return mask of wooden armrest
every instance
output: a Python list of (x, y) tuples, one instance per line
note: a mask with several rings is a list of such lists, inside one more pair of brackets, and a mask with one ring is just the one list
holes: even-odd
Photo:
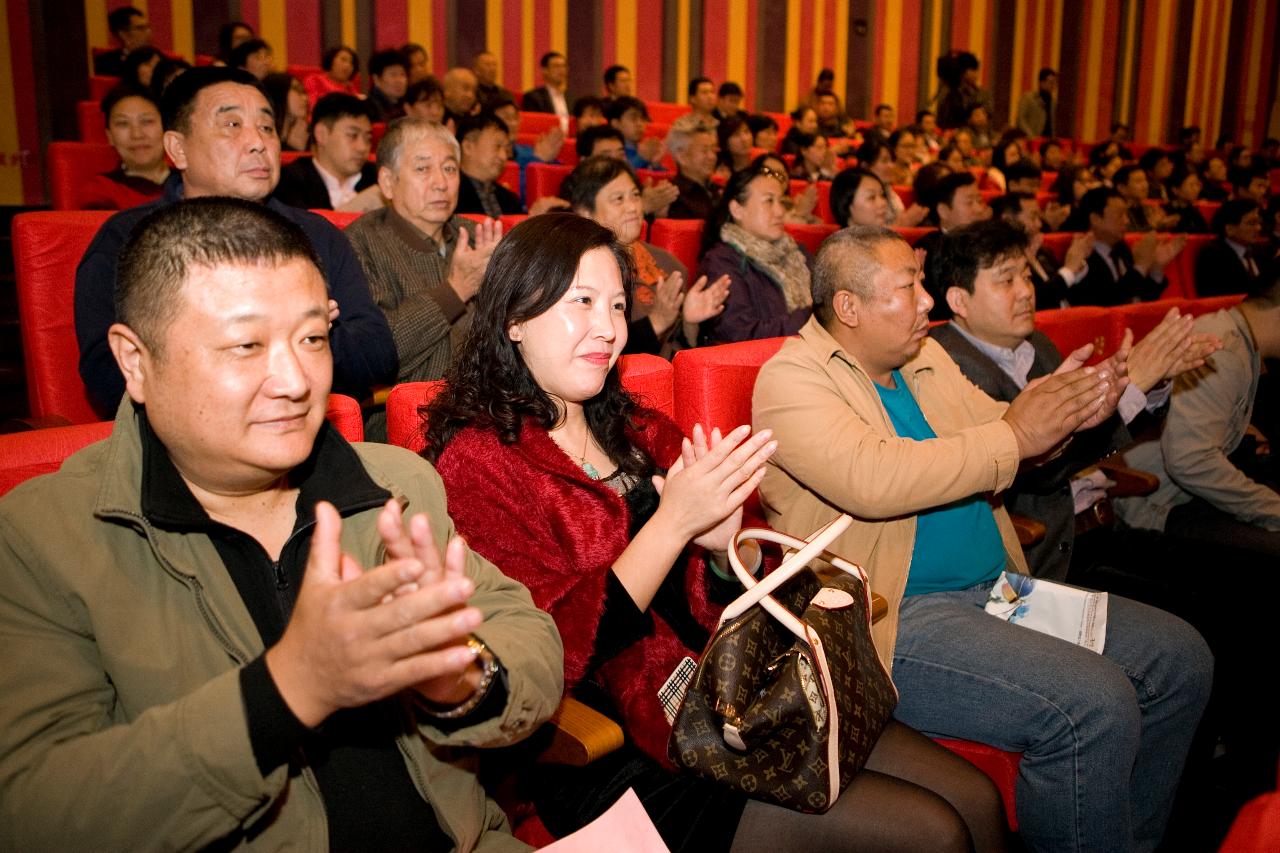
[(873, 592), (871, 596), (872, 607), (872, 611), (871, 615), (872, 623), (876, 623), (886, 615), (888, 610), (888, 603), (886, 599), (877, 593)]
[(565, 696), (548, 723), (554, 727), (554, 733), (549, 743), (538, 756), (538, 762), (545, 763), (583, 766), (621, 747), (624, 739), (623, 731), (617, 723), (574, 698)]
[(386, 405), (386, 401), (393, 386), (379, 386), (373, 389), (370, 397), (362, 401), (362, 408), (374, 408)]
[(1044, 524), (1031, 518), (1010, 513), (1009, 515), (1018, 537), (1019, 542), (1023, 548), (1036, 544), (1043, 539), (1046, 533), (1046, 528)]
[(1097, 463), (1097, 467), (1104, 472), (1109, 479), (1115, 481), (1116, 485), (1108, 489), (1108, 494), (1112, 497), (1146, 496), (1154, 492), (1159, 486), (1159, 480), (1157, 476), (1150, 473), (1125, 466), (1121, 462), (1105, 459)]

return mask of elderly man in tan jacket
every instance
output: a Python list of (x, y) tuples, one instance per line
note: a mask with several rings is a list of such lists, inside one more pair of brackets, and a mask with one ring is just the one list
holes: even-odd
[(771, 524), (793, 534), (805, 535), (843, 511), (856, 519), (832, 550), (867, 567), (873, 587), (890, 601), (889, 615), (876, 627), (875, 640), (900, 689), (899, 720), (927, 733), (972, 739), (1023, 754), (1017, 793), (1019, 829), (1031, 850), (1152, 850), (1161, 839), (1191, 737), (1208, 697), (1213, 661), (1199, 634), (1169, 614), (1112, 596), (1103, 654), (994, 618), (982, 610), (989, 590), (1003, 569), (1026, 572), (1026, 564), (998, 493), (1011, 483), (1020, 464), (1055, 451), (1076, 429), (1097, 424), (1113, 410), (1125, 380), (1122, 362), (1081, 369), (1079, 359), (1021, 393), (1011, 404), (997, 403), (970, 383), (940, 347), (926, 337), (931, 299), (922, 287), (922, 262), (902, 238), (883, 228), (856, 228), (832, 236), (818, 254), (813, 280), (815, 316), (760, 372), (753, 402), (754, 426), (773, 430), (779, 444), (760, 491)]

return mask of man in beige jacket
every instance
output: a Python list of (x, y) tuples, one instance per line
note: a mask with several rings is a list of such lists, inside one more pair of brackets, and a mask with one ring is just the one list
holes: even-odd
[(474, 747), (517, 741), (549, 716), (561, 697), (561, 643), (550, 617), (536, 609), (525, 591), (454, 537), (439, 476), (415, 454), (386, 445), (350, 445), (324, 420), (332, 369), (326, 289), (315, 254), (301, 229), (262, 204), (214, 198), (173, 203), (143, 219), (121, 256), (110, 345), (128, 387), (110, 438), (70, 458), (59, 473), (21, 486), (0, 502), (0, 632), (5, 652), (0, 693), (0, 850), (145, 849), (524, 850), (476, 779)]
[(1033, 850), (1152, 849), (1160, 841), (1193, 730), (1207, 701), (1213, 660), (1195, 631), (1169, 614), (1112, 596), (1104, 652), (1100, 654), (985, 614), (981, 606), (1001, 570), (1028, 571), (1014, 532), (998, 497), (1024, 461), (1052, 453), (1078, 428), (1095, 425), (1111, 413), (1124, 383), (1123, 363), (1080, 369), (1078, 361), (1027, 389), (1010, 404), (996, 402), (971, 384), (927, 333), (931, 299), (922, 287), (921, 262), (905, 241), (888, 229), (857, 227), (830, 237), (817, 257), (813, 280), (815, 316), (759, 374), (753, 402), (754, 427), (772, 429), (779, 443), (760, 491), (771, 525), (805, 536), (843, 511), (856, 519), (832, 550), (867, 567), (873, 587), (890, 601), (889, 613), (873, 634), (901, 692), (897, 718), (926, 733), (971, 739), (1023, 753), (1017, 793), (1018, 820), (1023, 839)]

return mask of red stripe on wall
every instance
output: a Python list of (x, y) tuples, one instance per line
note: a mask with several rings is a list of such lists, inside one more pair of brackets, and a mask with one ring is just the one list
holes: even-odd
[(1096, 107), (1098, 135), (1100, 139), (1108, 135), (1113, 114), (1116, 80), (1118, 69), (1118, 49), (1120, 14), (1120, 0), (1103, 0), (1105, 8), (1099, 72), (1100, 80), (1098, 99)]
[[(377, 0), (374, 15), (375, 20), (374, 39), (375, 50), (386, 48), (397, 48), (408, 41), (408, 0)], [(314, 6), (307, 12), (313, 12), (317, 18), (319, 14), (318, 2), (312, 0), (290, 0), (290, 43), (292, 44), (292, 32), (301, 17), (293, 15), (293, 6)]]
[[(1152, 91), (1152, 84), (1155, 68), (1157, 49), (1156, 37), (1158, 24), (1158, 16), (1153, 9), (1152, 14), (1142, 15), (1142, 47), (1137, 69), (1138, 83), (1133, 113), (1135, 117), (1134, 137), (1138, 139), (1159, 139), (1162, 135), (1162, 129), (1154, 126), (1155, 118), (1152, 111), (1157, 98), (1167, 97), (1167, 93), (1157, 93)], [(1172, 46), (1167, 46), (1165, 50), (1172, 52)]]
[[(744, 88), (746, 95), (744, 103), (746, 109), (755, 110), (761, 101), (756, 83), (757, 78), (756, 47), (758, 20), (758, 4), (752, 3), (747, 10), (746, 79), (740, 81)], [(770, 73), (779, 73), (777, 68), (771, 69)]]
[(703, 50), (701, 75), (709, 77), (718, 85), (727, 78), (728, 0), (703, 0)]
[(18, 135), (19, 152), (13, 152), (19, 156), (24, 200), (29, 205), (41, 204), (44, 200), (41, 149), (36, 108), (34, 70), (31, 40), (31, 24), (26, 0), (11, 0), (7, 3), (10, 61), (13, 77), (13, 96)]
[(660, 100), (662, 96), (662, 51), (664, 20), (662, 3), (645, 4), (638, 10), (637, 19), (633, 25), (637, 31), (636, 64), (633, 77), (636, 96), (644, 100)]
[[(323, 52), (322, 37), (322, 17), (321, 0), (290, 0), (289, 4), (286, 37), (288, 52), (289, 65), (320, 66)], [(408, 0), (399, 0), (401, 17), (405, 17), (405, 4)], [(407, 39), (402, 39), (392, 43), (397, 46)], [(382, 7), (380, 5), (378, 19), (382, 18)]]
[[(448, 0), (434, 0), (432, 10), (432, 31), (431, 44), (428, 48), (429, 56), (433, 67), (436, 73), (441, 76), (448, 70), (449, 44), (448, 21)], [(517, 49), (517, 62), (519, 53)]]
[(1212, 44), (1210, 46), (1211, 67), (1210, 86), (1208, 94), (1209, 102), (1213, 107), (1210, 120), (1213, 127), (1213, 143), (1222, 130), (1221, 123), (1222, 103), (1224, 91), (1223, 78), (1225, 71), (1225, 64), (1222, 60), (1224, 51), (1228, 48), (1225, 37), (1229, 35), (1230, 17), (1225, 8), (1219, 11)]
[(539, 60), (541, 56), (550, 50), (551, 18), (551, 0), (535, 0), (533, 25), (534, 31), (534, 50), (535, 80), (534, 85), (539, 85), (541, 81), (539, 70)]
[[(602, 4), (601, 55), (603, 68), (606, 68), (618, 62), (617, 53), (617, 11), (616, 0), (605, 0)], [(627, 22), (628, 27), (634, 27), (634, 22)], [(634, 74), (633, 76), (633, 90), (634, 88)]]
[(886, 0), (876, 0), (874, 7), (875, 19), (872, 26), (872, 56), (870, 98), (869, 110), (873, 110), (875, 105), (880, 102), (884, 79), (883, 70), (885, 59), (886, 49), (885, 38)]
[(259, 5), (258, 0), (241, 0), (240, 7), (240, 19), (251, 26), (256, 31), (260, 28)]
[(971, 0), (952, 0), (950, 43), (950, 49), (957, 50), (969, 50), (967, 42), (968, 38)]
[[(1047, 25), (1048, 18), (1045, 0), (1034, 0), (1028, 5), (1026, 23), (1027, 27), (1022, 47), (1023, 51), (1022, 76), (1013, 87), (1012, 97), (1017, 99), (1025, 92), (1037, 87), (1037, 77), (1038, 69), (1035, 56), (1039, 41), (1038, 37), (1042, 32), (1041, 28)], [(1050, 54), (1042, 54), (1047, 64)]]
[[(825, 14), (823, 57), (823, 67), (830, 67), (834, 69), (836, 58), (836, 51), (837, 4), (836, 0), (828, 0), (825, 6)], [(816, 73), (812, 84), (816, 86)]]
[(523, 37), (522, 4), (517, 0), (503, 4), (503, 35), (500, 53), (504, 87), (515, 92), (519, 96), (523, 88), (522, 73), (522, 43)]
[(1260, 62), (1257, 72), (1259, 76), (1257, 108), (1252, 118), (1254, 128), (1253, 145), (1258, 147), (1267, 136), (1269, 111), (1274, 95), (1274, 82), (1271, 75), (1277, 24), (1277, 6), (1272, 3), (1267, 3), (1261, 20), (1250, 22), (1251, 26), (1264, 26)]
[(172, 8), (171, 0), (159, 0), (148, 4), (147, 16), (152, 32), (152, 45), (161, 51), (172, 52), (173, 48)]
[(902, 0), (902, 23), (899, 65), (900, 69), (899, 88), (896, 99), (896, 106), (899, 124), (904, 125), (913, 121), (917, 106), (919, 79), (919, 59), (921, 40), (922, 0)]

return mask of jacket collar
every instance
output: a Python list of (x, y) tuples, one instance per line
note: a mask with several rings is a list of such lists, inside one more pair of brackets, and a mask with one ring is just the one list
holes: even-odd
[[(868, 372), (853, 355), (843, 348), (839, 342), (825, 329), (815, 315), (806, 322), (798, 334), (807, 347), (817, 355), (825, 365), (833, 359), (842, 361), (869, 383), (873, 382)], [(920, 373), (933, 371), (932, 354), (928, 350), (938, 345), (926, 336), (918, 354), (899, 368), (900, 373), (914, 386), (914, 379)]]

